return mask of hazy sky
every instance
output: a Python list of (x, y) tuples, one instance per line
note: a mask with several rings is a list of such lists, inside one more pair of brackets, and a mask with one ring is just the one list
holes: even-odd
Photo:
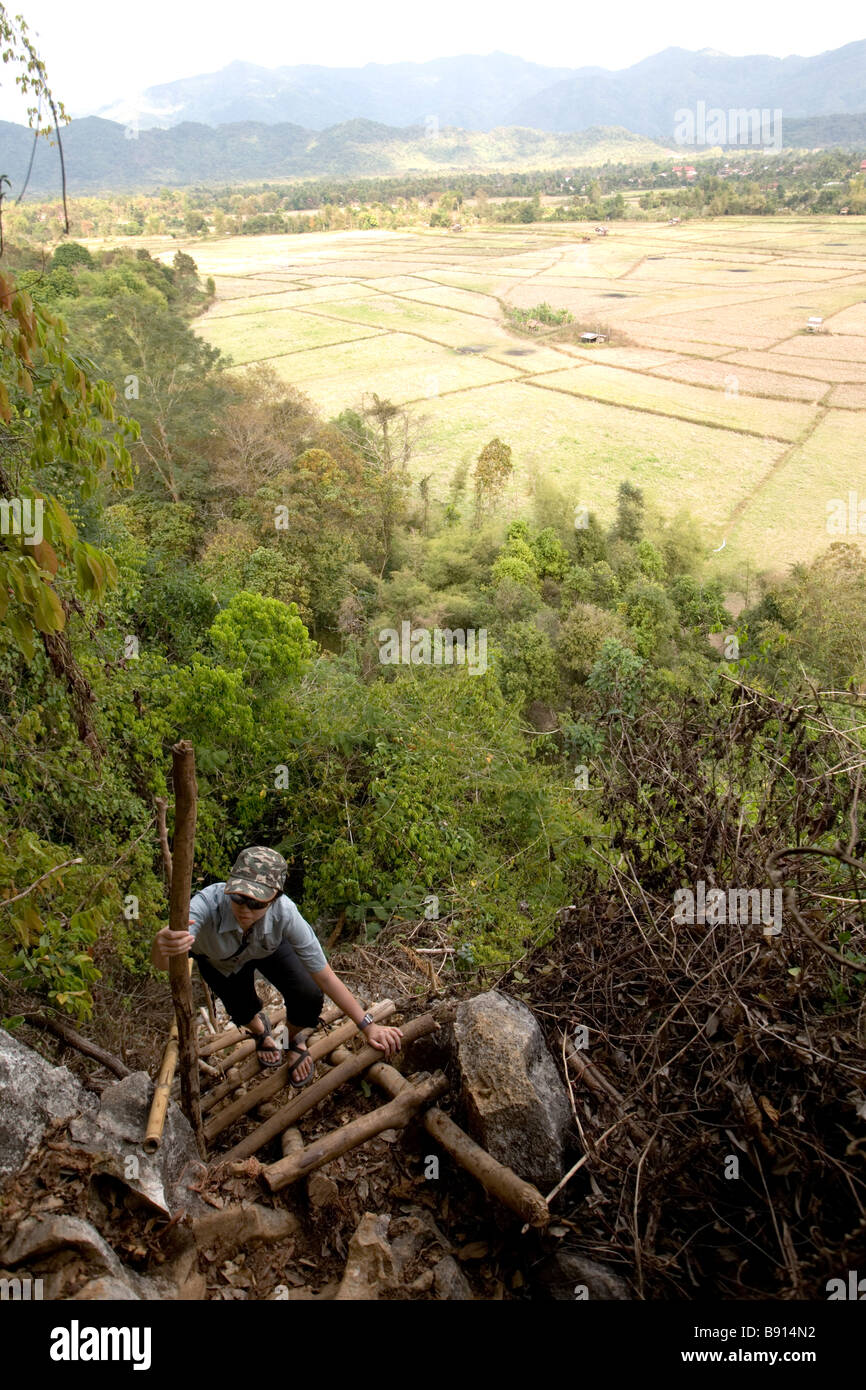
[[(163, 82), (219, 69), (237, 58), (270, 67), (303, 63), (342, 66), (501, 51), (549, 65), (623, 68), (666, 47), (711, 48), (731, 54), (812, 55), (865, 37), (866, 21), (858, 21), (850, 0), (779, 0), (767, 7), (750, 0), (726, 0), (725, 4), (698, 3), (694, 0), (624, 0), (596, 5), (562, 0), (438, 0), (412, 4), (404, 0), (338, 0), (301, 7), (287, 0), (148, 0), (148, 4), (106, 0), (6, 0), (9, 11), (22, 11), (47, 65), (51, 86), (72, 114), (81, 114)], [(9, 80), (9, 68), (0, 72), (0, 119), (25, 121), (25, 104)]]

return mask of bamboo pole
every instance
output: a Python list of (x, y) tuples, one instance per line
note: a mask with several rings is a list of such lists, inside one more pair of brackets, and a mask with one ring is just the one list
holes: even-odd
[[(172, 1023), (164, 1050), (147, 1124), (143, 1146), (146, 1152), (153, 1153), (160, 1147), (168, 1106), (176, 1080), (175, 1074), (178, 1060), (178, 1031), (176, 1015)], [(192, 970), (192, 960), (187, 957), (187, 967), (190, 974)]]
[[(172, 863), (169, 922), (171, 929), (178, 932), (188, 932), (197, 806), (194, 748), (188, 740), (181, 740), (172, 747), (172, 765), (175, 800), (175, 827)], [(181, 1106), (193, 1129), (201, 1157), (207, 1157), (201, 1116), (196, 1032), (188, 956), (171, 956), (169, 962), (169, 975), (178, 1028), (178, 1062), (181, 1085)]]
[[(474, 1141), (447, 1115), (437, 1107), (431, 1107), (420, 1117), (426, 1131), (467, 1171), (492, 1195), (533, 1227), (544, 1227), (551, 1218), (547, 1202), (540, 1191), (497, 1160)], [(366, 1076), (394, 1097), (403, 1093), (411, 1083), (393, 1067), (382, 1061), (371, 1067)]]
[(432, 1076), (421, 1079), (414, 1085), (409, 1085), (394, 1099), (369, 1114), (364, 1115), (307, 1146), (303, 1150), (264, 1168), (261, 1173), (271, 1192), (275, 1192), (309, 1174), (344, 1153), (388, 1129), (404, 1127), (420, 1108), (429, 1104), (447, 1091), (449, 1083), (444, 1073), (438, 1072)]
[(304, 1147), (304, 1141), (299, 1129), (295, 1127), (288, 1127), (281, 1136), (281, 1149), (283, 1157), (288, 1157), (292, 1154), (302, 1151)]
[[(327, 1073), (315, 1081), (237, 1144), (223, 1157), (223, 1161), (249, 1157), (295, 1122), (328, 1095), (348, 1080), (365, 1071), (382, 1057), (382, 1050), (368, 1044), (356, 1053), (350, 1053)], [(439, 1025), (430, 1013), (409, 1022), (401, 1029), (404, 1045), (419, 1037), (437, 1030)], [(344, 1050), (340, 1047), (337, 1052), (342, 1054)]]
[[(286, 1061), (266, 1075), (260, 1083), (214, 1114), (205, 1127), (205, 1138), (210, 1142), (237, 1119), (260, 1103), (276, 1094), (288, 1083), (290, 1066)], [(327, 1054), (356, 1033), (357, 1027), (350, 1019), (340, 1025), (330, 1034), (318, 1041), (314, 1041), (309, 1051), (313, 1060)], [(390, 1000), (384, 1000), (370, 1011), (375, 1021), (379, 1022), (396, 1012), (396, 1005)]]
[(153, 1154), (160, 1147), (171, 1089), (178, 1058), (178, 1037), (177, 1020), (174, 1019), (164, 1051), (149, 1115), (143, 1146), (146, 1153)]

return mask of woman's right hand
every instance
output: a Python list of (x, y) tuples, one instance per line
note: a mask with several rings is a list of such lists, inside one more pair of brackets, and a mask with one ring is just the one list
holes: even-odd
[(195, 938), (187, 931), (174, 931), (168, 927), (164, 927), (157, 934), (155, 940), (158, 953), (164, 957), (170, 957), (187, 953), (194, 943)]

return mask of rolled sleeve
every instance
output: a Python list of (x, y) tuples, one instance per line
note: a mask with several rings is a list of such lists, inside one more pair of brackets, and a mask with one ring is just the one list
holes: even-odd
[(292, 901), (284, 896), (282, 902), (282, 939), (290, 944), (306, 968), (312, 973), (320, 971), (326, 967), (328, 963), (320, 942), (313, 929), (306, 921)]
[[(211, 885), (210, 887), (195, 894), (190, 901), (188, 916), (189, 920), (188, 931), (196, 940), (207, 927), (213, 928), (217, 918), (217, 890), (223, 885)], [(194, 954), (201, 953), (196, 951), (193, 947)]]

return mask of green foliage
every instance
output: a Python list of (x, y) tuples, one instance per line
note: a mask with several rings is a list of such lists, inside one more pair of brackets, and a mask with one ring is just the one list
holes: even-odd
[(173, 661), (186, 662), (205, 645), (209, 627), (215, 615), (217, 604), (211, 591), (194, 569), (180, 561), (150, 552), (142, 568), (140, 591), (135, 604), (134, 632), (138, 635), (143, 649), (159, 649)]
[(562, 622), (558, 644), (558, 654), (561, 665), (571, 680), (580, 683), (586, 682), (607, 641), (616, 638), (624, 641), (627, 636), (622, 619), (617, 615), (591, 603), (580, 602), (574, 605)]
[(95, 263), (93, 257), (88, 248), (75, 241), (62, 242), (55, 250), (52, 256), (51, 264), (52, 270), (60, 267), (64, 267), (71, 271), (76, 267), (83, 266), (89, 269), (94, 268)]
[(616, 539), (635, 544), (642, 539), (644, 520), (644, 500), (642, 491), (626, 480), (619, 484), (617, 500), (617, 514), (613, 534)]
[[(824, 689), (861, 689), (866, 687), (866, 661), (862, 636), (863, 614), (866, 609), (866, 562), (858, 545), (835, 541), (810, 566), (795, 566), (786, 580), (771, 587), (754, 609), (741, 617), (753, 635), (747, 646), (751, 655), (758, 657), (757, 666), (766, 676), (787, 684), (796, 682), (802, 669)], [(767, 652), (758, 652), (765, 640), (772, 639)]]
[(476, 512), (476, 519), (498, 499), (502, 492), (505, 483), (513, 471), (512, 451), (510, 446), (504, 443), (497, 437), (486, 444), (480, 453), (476, 462), (474, 472), (474, 481)]
[[(508, 315), (511, 322), (517, 326), (524, 327), (531, 325), (534, 321), (546, 326), (555, 327), (574, 322), (574, 317), (567, 308), (554, 309), (546, 301), (530, 309), (509, 308)], [(535, 219), (530, 215), (526, 220), (530, 221)]]
[(505, 697), (522, 709), (533, 700), (551, 702), (555, 700), (559, 685), (555, 650), (548, 637), (531, 622), (524, 621), (508, 624), (501, 639), (501, 652), (495, 663), (496, 674)]
[[(535, 561), (530, 548), (521, 542), (516, 545), (496, 561), (491, 572), (491, 577), (494, 584), (499, 585), (508, 580), (532, 590), (540, 591), (540, 581), (535, 566)], [(521, 546), (526, 553), (520, 553)]]
[(258, 594), (242, 592), (234, 596), (226, 608), (217, 615), (210, 629), (210, 638), (222, 662), (232, 671), (243, 673), (249, 686), (259, 694), (266, 694), (275, 689), (295, 685), (300, 679), (315, 649), (298, 614), (297, 606)]
[(552, 527), (546, 527), (538, 533), (531, 545), (537, 572), (542, 578), (551, 577), (558, 580), (563, 578), (569, 567), (569, 559), (564, 547)]
[(676, 608), (681, 624), (688, 629), (696, 629), (705, 633), (715, 629), (726, 621), (723, 589), (719, 580), (700, 582), (687, 575), (681, 575), (670, 588), (670, 596)]
[[(84, 596), (102, 597), (116, 577), (112, 559), (81, 538), (69, 512), (69, 500), (91, 498), (108, 479), (119, 485), (131, 480), (131, 464), (127, 444), (135, 430), (125, 418), (115, 416), (112, 390), (105, 382), (93, 379), (92, 364), (68, 351), (63, 324), (0, 273), (0, 496), (12, 519), (0, 529), (0, 615), (25, 659), (32, 662), (37, 634), (52, 635), (65, 630), (68, 601)], [(28, 511), (33, 521), (41, 515), (41, 525), (31, 527), (28, 538), (25, 520)]]
[(660, 654), (664, 646), (674, 635), (677, 611), (661, 585), (646, 582), (636, 584), (631, 587), (619, 608), (633, 637), (633, 645), (638, 654), (645, 658)]
[(588, 688), (596, 697), (605, 718), (609, 719), (635, 716), (640, 708), (645, 664), (641, 657), (613, 637), (605, 641), (586, 683)]

